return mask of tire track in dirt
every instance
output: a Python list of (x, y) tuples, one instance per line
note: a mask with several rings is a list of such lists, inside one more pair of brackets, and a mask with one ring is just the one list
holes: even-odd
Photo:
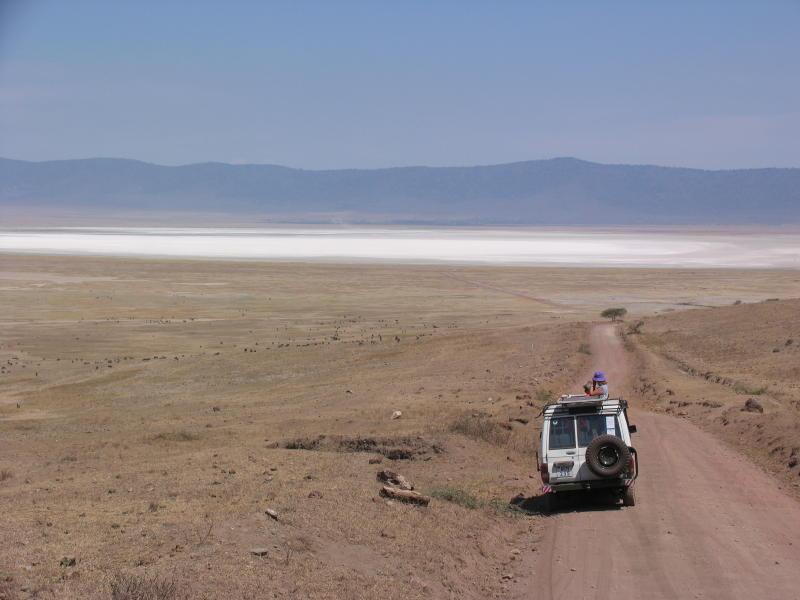
[[(799, 599), (800, 591), (800, 505), (781, 491), (778, 483), (726, 445), (684, 420), (638, 410), (635, 399), (631, 399), (631, 419), (640, 429), (633, 439), (642, 460), (642, 474), (636, 483), (637, 507), (616, 508), (601, 500), (575, 503), (574, 507), (548, 518), (528, 594), (530, 598), (563, 599), (594, 598), (615, 600), (696, 598), (724, 600), (742, 598)], [(611, 325), (595, 326), (590, 337), (595, 367), (606, 370), (613, 392), (626, 391), (628, 370), (624, 348)]]
[(533, 296), (527, 293), (500, 287), (478, 281), (471, 280), (457, 275), (450, 272), (445, 272), (444, 275), (454, 280), (484, 289), (502, 294), (514, 296), (538, 303), (549, 308), (558, 309), (561, 313), (566, 309), (572, 308), (567, 305), (561, 304), (545, 299)]

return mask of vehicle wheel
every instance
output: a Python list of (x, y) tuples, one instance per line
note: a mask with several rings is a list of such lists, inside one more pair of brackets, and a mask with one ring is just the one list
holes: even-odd
[(631, 507), (635, 506), (635, 492), (633, 486), (627, 486), (622, 496), (622, 505), (626, 507)]
[(592, 440), (586, 450), (585, 457), (590, 470), (598, 476), (606, 478), (618, 477), (630, 463), (632, 458), (630, 450), (622, 439), (613, 435), (601, 435)]

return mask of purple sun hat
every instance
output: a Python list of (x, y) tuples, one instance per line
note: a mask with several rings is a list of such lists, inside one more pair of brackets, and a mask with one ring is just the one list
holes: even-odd
[(603, 371), (596, 371), (593, 376), (593, 381), (598, 382), (603, 382), (607, 380)]

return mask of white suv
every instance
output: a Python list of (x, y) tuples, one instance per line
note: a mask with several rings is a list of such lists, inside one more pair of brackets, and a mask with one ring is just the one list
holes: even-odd
[(635, 506), (633, 483), (638, 475), (638, 457), (631, 443), (631, 435), (637, 428), (627, 422), (627, 403), (623, 398), (602, 400), (581, 395), (569, 395), (545, 406), (542, 413), (544, 417), (541, 433), (541, 448), (538, 456), (546, 511), (552, 511), (557, 507), (559, 494), (566, 491), (608, 489), (622, 499), (623, 506)]

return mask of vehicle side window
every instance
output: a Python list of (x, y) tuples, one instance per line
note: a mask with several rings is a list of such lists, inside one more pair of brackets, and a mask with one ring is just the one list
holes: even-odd
[(581, 415), (577, 417), (578, 443), (579, 447), (583, 448), (588, 446), (593, 439), (601, 435), (612, 434), (621, 437), (617, 416), (596, 414), (594, 415)]
[(549, 435), (549, 449), (554, 450), (575, 448), (575, 424), (574, 417), (558, 417), (550, 420)]

